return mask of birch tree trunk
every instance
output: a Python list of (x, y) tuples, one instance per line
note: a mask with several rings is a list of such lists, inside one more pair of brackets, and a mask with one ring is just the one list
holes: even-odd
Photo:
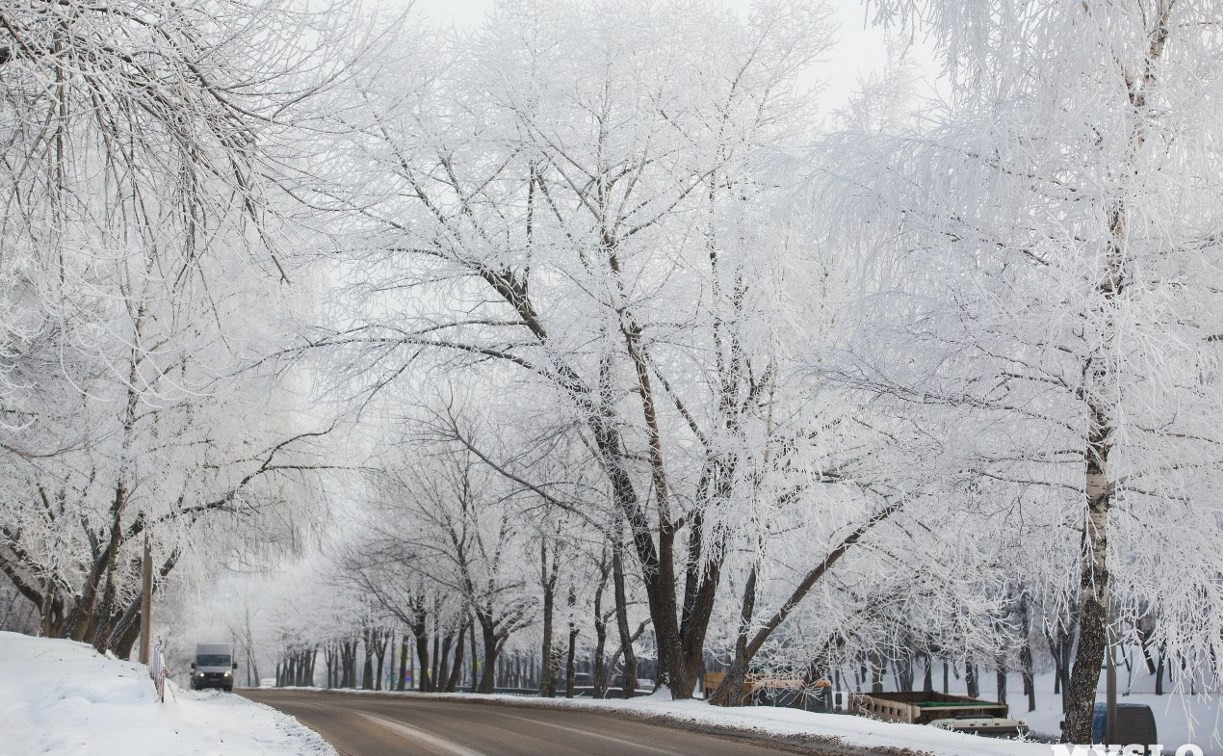
[(1148, 37), (1148, 49), (1140, 63), (1141, 71), (1121, 70), (1132, 114), (1129, 155), (1122, 174), (1126, 179), (1108, 211), (1108, 229), (1103, 276), (1096, 288), (1102, 302), (1103, 331), (1100, 344), (1083, 370), (1087, 376), (1088, 432), (1085, 453), (1085, 494), (1086, 502), (1080, 558), (1079, 637), (1067, 690), (1062, 738), (1069, 743), (1084, 744), (1092, 742), (1092, 723), (1094, 702), (1107, 643), (1110, 598), (1108, 548), (1110, 517), (1116, 482), (1108, 467), (1114, 441), (1118, 397), (1116, 369), (1109, 363), (1118, 346), (1119, 313), (1118, 302), (1127, 285), (1126, 252), (1130, 210), (1123, 195), (1136, 174), (1146, 135), (1147, 103), (1169, 35), (1169, 15), (1176, 0), (1156, 0)]

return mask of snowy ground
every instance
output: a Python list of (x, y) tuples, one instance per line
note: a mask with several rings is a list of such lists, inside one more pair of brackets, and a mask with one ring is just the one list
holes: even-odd
[(167, 681), (166, 703), (159, 703), (145, 666), (100, 656), (88, 645), (0, 632), (0, 752), (7, 754), (87, 754), (97, 756), (240, 754), (278, 754), (308, 756), (335, 756), (335, 751), (314, 733), (284, 714), (234, 695), (213, 691), (185, 691)]
[[(1181, 746), (1189, 743), (1197, 745), (1206, 756), (1223, 756), (1223, 709), (1219, 698), (1178, 692), (1157, 696), (1153, 694), (1154, 678), (1139, 669), (1129, 678), (1123, 670), (1120, 674), (1118, 702), (1146, 704), (1151, 707), (1155, 717), (1160, 740), (1169, 756)], [(1052, 695), (1053, 683), (1052, 675), (1041, 675), (1036, 679), (1037, 709), (1033, 712), (1027, 712), (1027, 700), (1013, 674), (1008, 689), (1008, 699), (1013, 717), (1025, 720), (1035, 734), (1057, 736), (1062, 718), (1060, 698)], [(981, 687), (983, 698), (994, 698), (997, 692), (987, 683), (993, 678), (982, 678), (988, 682)], [(1103, 702), (1103, 682), (1097, 700)]]
[[(702, 701), (672, 701), (666, 693), (630, 700), (544, 699), (515, 696), (476, 696), (468, 694), (427, 694), (405, 693), (396, 695), (423, 695), (480, 701), (496, 700), (513, 705), (610, 709), (631, 716), (678, 721), (700, 728), (731, 728), (772, 735), (836, 737), (858, 746), (902, 748), (944, 756), (1052, 756), (1055, 750), (1045, 742), (1019, 742), (951, 733), (928, 727), (874, 721), (856, 716), (811, 713), (788, 708), (756, 707), (726, 709), (709, 706)], [(1145, 682), (1136, 675), (1129, 695), (1119, 697), (1120, 702), (1149, 704), (1154, 712), (1165, 756), (1173, 756), (1182, 745), (1191, 743), (1199, 747), (1204, 756), (1223, 756), (1223, 745), (1214, 730), (1223, 731), (1223, 711), (1217, 698), (1176, 694), (1157, 696), (1133, 691), (1145, 690)], [(1040, 740), (1052, 741), (1059, 732), (1061, 718), (1060, 699), (1052, 695), (1052, 677), (1037, 678), (1037, 711), (1028, 712), (1021, 688), (1007, 688), (1012, 717), (1026, 721)], [(996, 691), (983, 689), (981, 697), (992, 700)], [(965, 693), (953, 687), (951, 692)], [(350, 691), (359, 695), (366, 691)]]

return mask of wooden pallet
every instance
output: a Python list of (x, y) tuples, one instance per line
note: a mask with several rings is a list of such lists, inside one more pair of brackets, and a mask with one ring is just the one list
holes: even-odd
[(941, 693), (916, 691), (912, 692), (894, 692), (863, 694), (851, 694), (849, 707), (852, 712), (867, 715), (885, 721), (919, 724), (926, 724), (937, 719), (974, 718), (992, 718), (1007, 719), (1009, 706), (1000, 703)]

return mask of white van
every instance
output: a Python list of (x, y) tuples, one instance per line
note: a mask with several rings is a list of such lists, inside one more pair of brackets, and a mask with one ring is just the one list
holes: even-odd
[(233, 661), (231, 645), (222, 643), (202, 643), (197, 645), (195, 661), (191, 663), (191, 688), (197, 690), (208, 688), (222, 688), (227, 691), (233, 691), (233, 674), (238, 665)]

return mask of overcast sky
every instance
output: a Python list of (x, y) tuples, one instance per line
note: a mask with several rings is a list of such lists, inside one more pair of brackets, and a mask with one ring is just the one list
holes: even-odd
[[(835, 8), (835, 19), (839, 26), (837, 45), (825, 63), (812, 70), (812, 80), (827, 82), (822, 97), (821, 110), (826, 113), (840, 107), (856, 88), (861, 77), (881, 68), (885, 57), (884, 33), (876, 28), (866, 28), (866, 14), (862, 0), (828, 0)], [(415, 10), (433, 22), (463, 26), (475, 26), (494, 5), (496, 0), (416, 0)], [(722, 0), (726, 6), (741, 9), (746, 13), (752, 4), (750, 0)], [(915, 60), (928, 61), (929, 55), (917, 54)]]

